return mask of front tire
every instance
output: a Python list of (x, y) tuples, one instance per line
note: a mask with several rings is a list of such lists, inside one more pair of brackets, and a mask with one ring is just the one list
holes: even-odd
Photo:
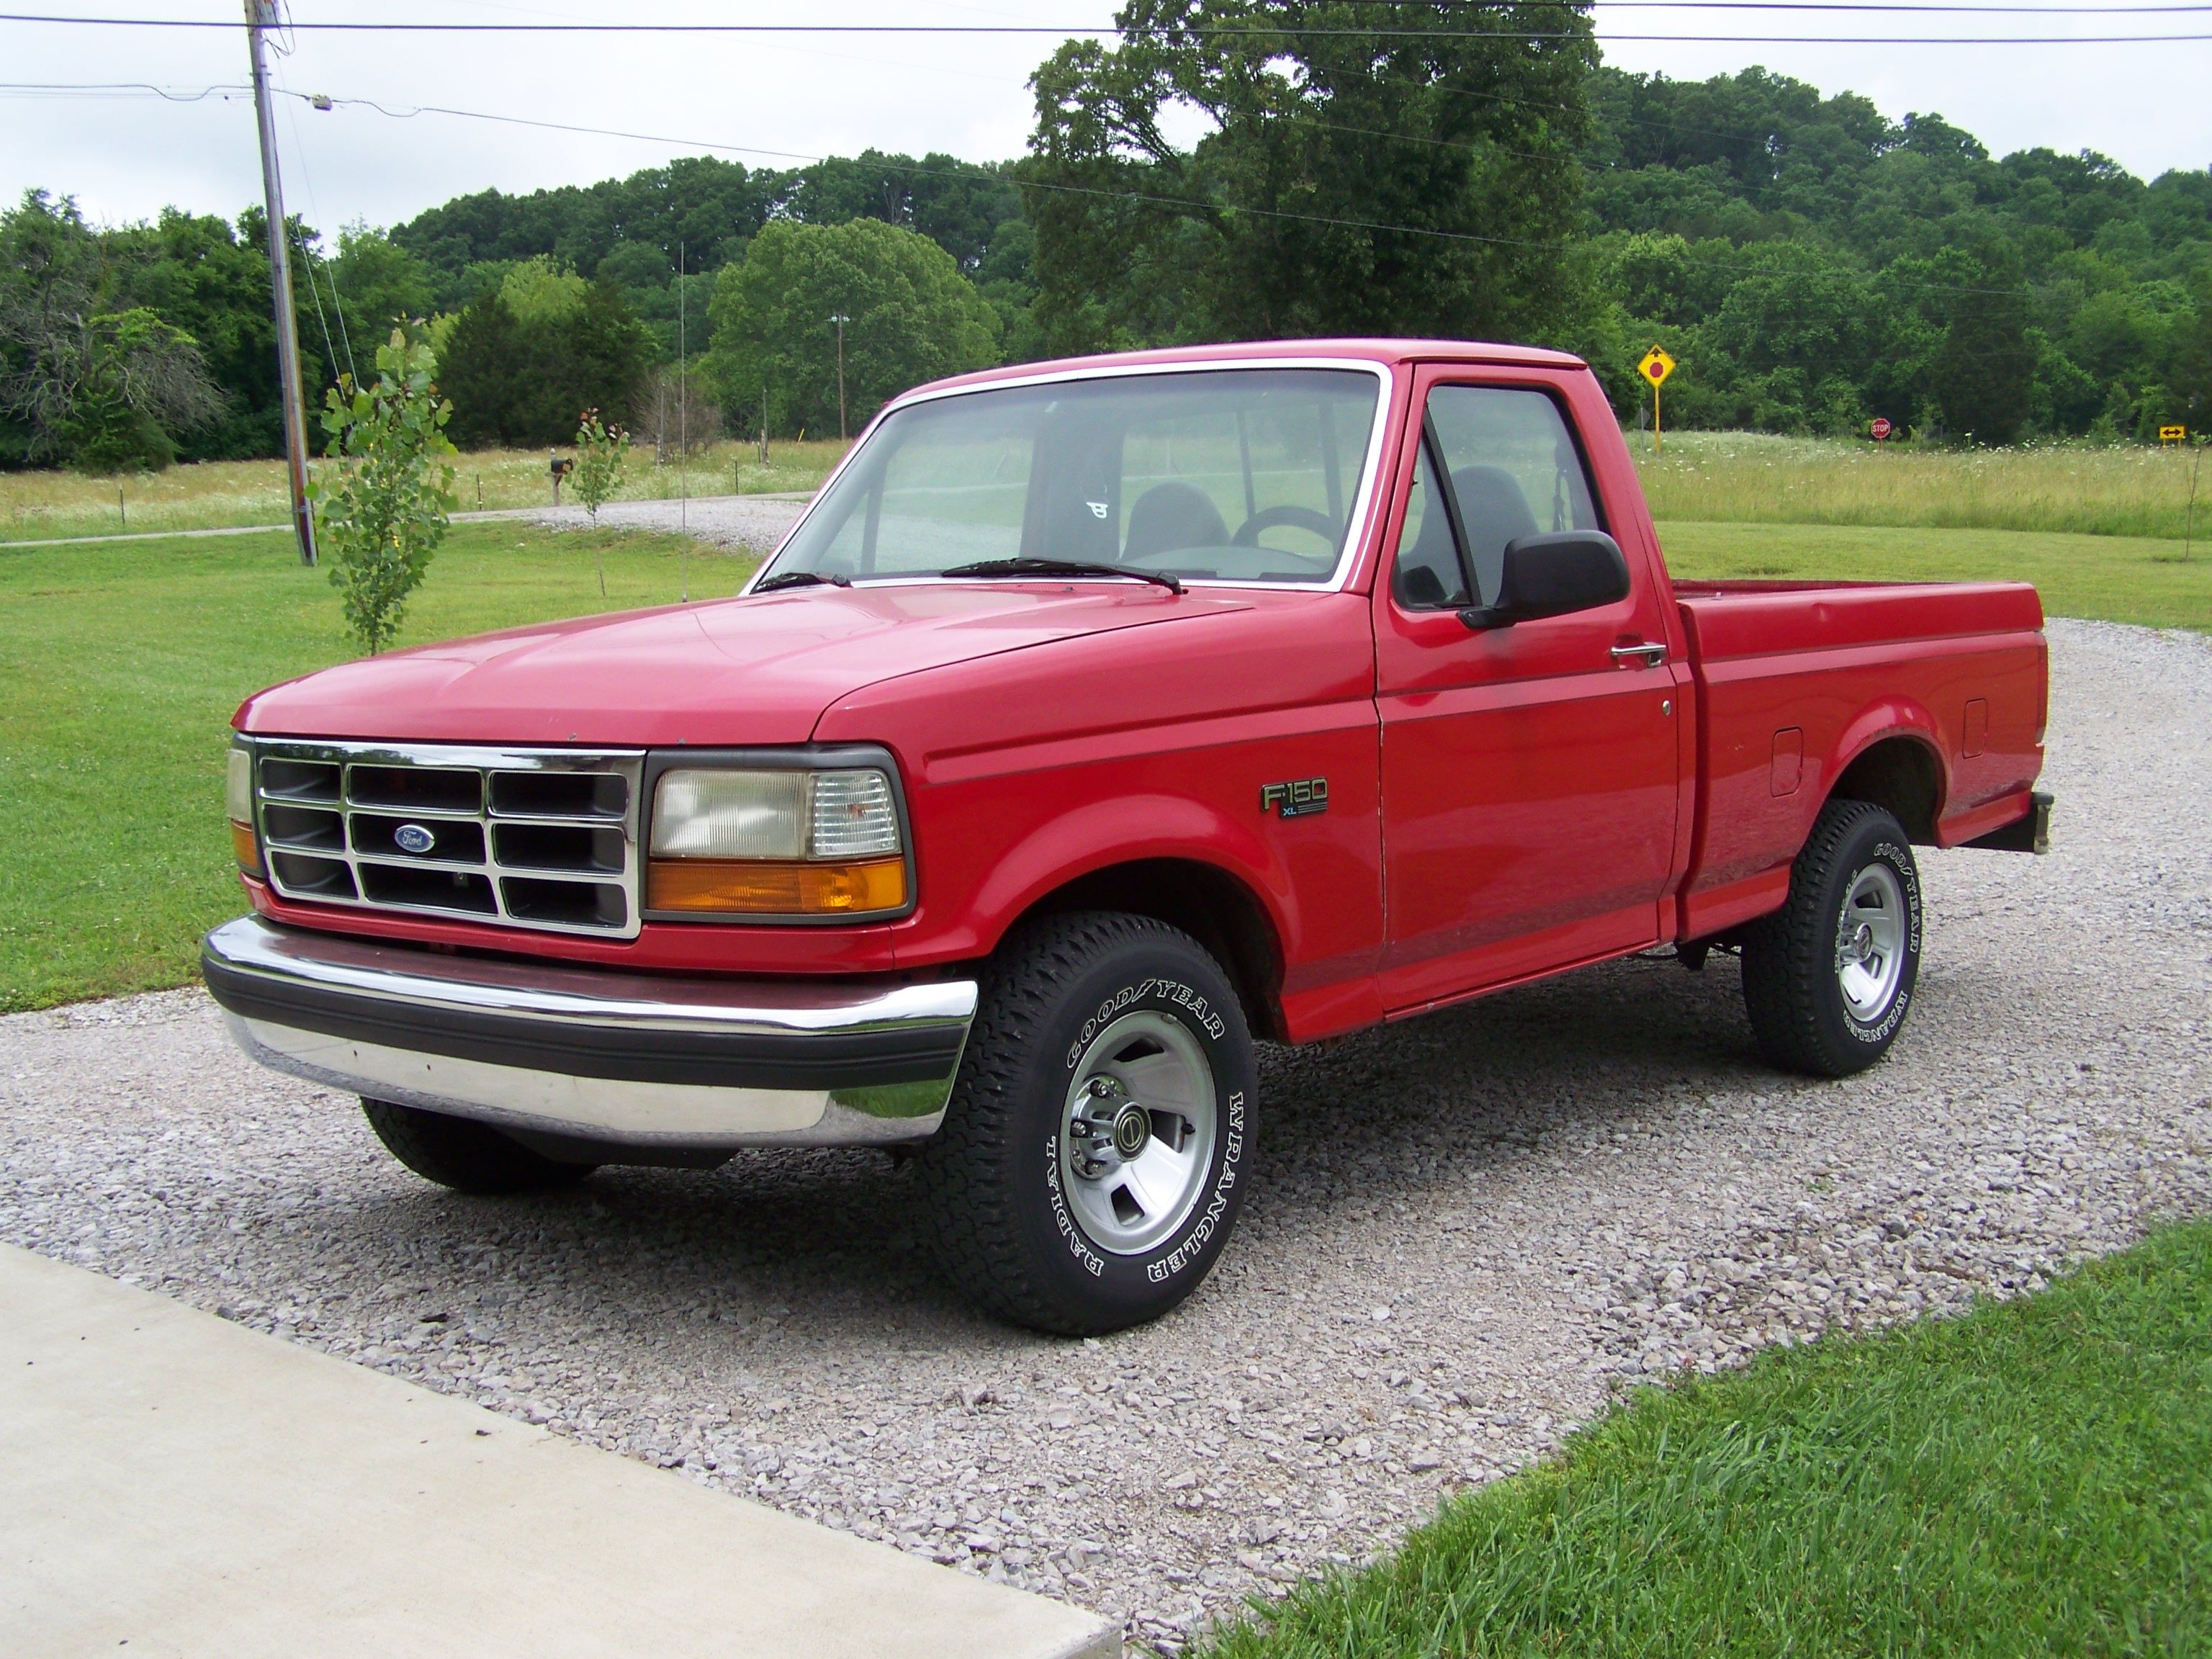
[(572, 1186), (589, 1175), (595, 1166), (549, 1159), (487, 1124), (453, 1115), (365, 1097), (362, 1103), (365, 1115), (381, 1143), (405, 1166), (423, 1178), (459, 1191), (478, 1195), (506, 1195)]
[(1889, 811), (1871, 803), (1838, 799), (1825, 806), (1794, 865), (1784, 908), (1751, 927), (1743, 942), (1742, 982), (1747, 1009), (1760, 1048), (1771, 1062), (1783, 1068), (1833, 1079), (1862, 1071), (1885, 1056), (1901, 1030), (1915, 993), (1922, 944), (1922, 899), (1917, 866), (1904, 828)]
[(949, 1278), (989, 1313), (1039, 1330), (1071, 1336), (1103, 1334), (1159, 1317), (1193, 1292), (1218, 1258), (1241, 1208), (1250, 1151), (1256, 1076), (1252, 1042), (1235, 990), (1217, 963), (1188, 936), (1154, 920), (1109, 912), (1048, 916), (1008, 939), (988, 978), (944, 1125), (918, 1158), (931, 1241)]

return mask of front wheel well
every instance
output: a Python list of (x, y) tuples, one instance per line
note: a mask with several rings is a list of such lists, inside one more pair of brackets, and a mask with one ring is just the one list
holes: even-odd
[(1037, 899), (1021, 917), (1086, 910), (1117, 911), (1150, 917), (1190, 935), (1219, 963), (1237, 992), (1254, 1036), (1283, 1041), (1284, 1024), (1280, 1004), (1282, 953), (1273, 923), (1260, 900), (1237, 878), (1216, 866), (1188, 859), (1150, 859), (1115, 865), (1077, 878)]
[(1880, 739), (1856, 756), (1838, 778), (1828, 798), (1863, 801), (1886, 808), (1898, 819), (1913, 844), (1934, 845), (1942, 782), (1940, 764), (1928, 745), (1915, 738), (1899, 736)]

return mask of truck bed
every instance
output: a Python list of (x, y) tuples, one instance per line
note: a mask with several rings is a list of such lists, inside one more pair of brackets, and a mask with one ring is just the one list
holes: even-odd
[(1905, 827), (1921, 843), (1954, 847), (2024, 816), (2039, 765), (2045, 716), (2045, 659), (2040, 599), (2029, 584), (1692, 580), (1674, 583), (1696, 691), (1697, 797), (1691, 867), (1679, 895), (1678, 933), (1684, 939), (1708, 936), (1777, 906), (1815, 812), (1845, 765), (1887, 768), (1913, 777), (1927, 808)]

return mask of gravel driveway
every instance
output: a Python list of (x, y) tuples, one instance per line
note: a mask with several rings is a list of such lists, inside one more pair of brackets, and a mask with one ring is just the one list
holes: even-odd
[(1657, 960), (1620, 963), (1317, 1050), (1266, 1056), (1261, 1153), (1243, 1226), (1209, 1286), (1173, 1317), (1104, 1340), (1050, 1340), (981, 1322), (916, 1263), (910, 1183), (880, 1154), (745, 1154), (715, 1175), (608, 1170), (572, 1194), (524, 1202), (460, 1199), (418, 1182), (383, 1154), (350, 1102), (252, 1067), (231, 1050), (205, 998), (185, 991), (0, 1020), (0, 1237), (836, 1525), (1110, 1612), (1164, 1646), (1246, 1595), (1383, 1547), (1447, 1492), (1527, 1463), (1630, 1381), (2033, 1286), (2061, 1263), (2125, 1244), (2158, 1217), (2212, 1212), (2212, 641), (2108, 625), (2057, 622), (2051, 781), (2060, 802), (2054, 855), (1925, 854), (1930, 936), (1913, 1024), (1886, 1066), (1842, 1085), (1783, 1079), (1753, 1060), (1731, 960), (1693, 975)]
[[(681, 529), (696, 538), (758, 557), (773, 550), (812, 497), (803, 494), (698, 497), (684, 503), (671, 500), (617, 501), (602, 507), (598, 521), (611, 527), (672, 532)], [(550, 529), (583, 530), (592, 522), (582, 507), (565, 506), (475, 516), (527, 517)]]

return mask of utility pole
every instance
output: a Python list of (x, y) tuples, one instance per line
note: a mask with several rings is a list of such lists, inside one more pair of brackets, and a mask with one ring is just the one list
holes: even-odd
[(280, 25), (277, 0), (244, 0), (265, 198), (274, 314), (292, 516), (303, 565), (318, 563), (312, 509), (308, 500), (304, 400), (290, 275), (288, 228), (283, 208), (273, 120), (264, 58), (264, 28)]
[(836, 349), (837, 377), (840, 413), (840, 442), (848, 441), (843, 351), (843, 329), (849, 319), (845, 313), (836, 313), (830, 319), (836, 327)]
[(685, 244), (679, 240), (677, 279), (679, 308), (678, 367), (679, 370), (679, 534), (685, 538), (682, 544), (680, 589), (681, 602), (688, 605), (688, 348), (684, 270), (685, 260)]

